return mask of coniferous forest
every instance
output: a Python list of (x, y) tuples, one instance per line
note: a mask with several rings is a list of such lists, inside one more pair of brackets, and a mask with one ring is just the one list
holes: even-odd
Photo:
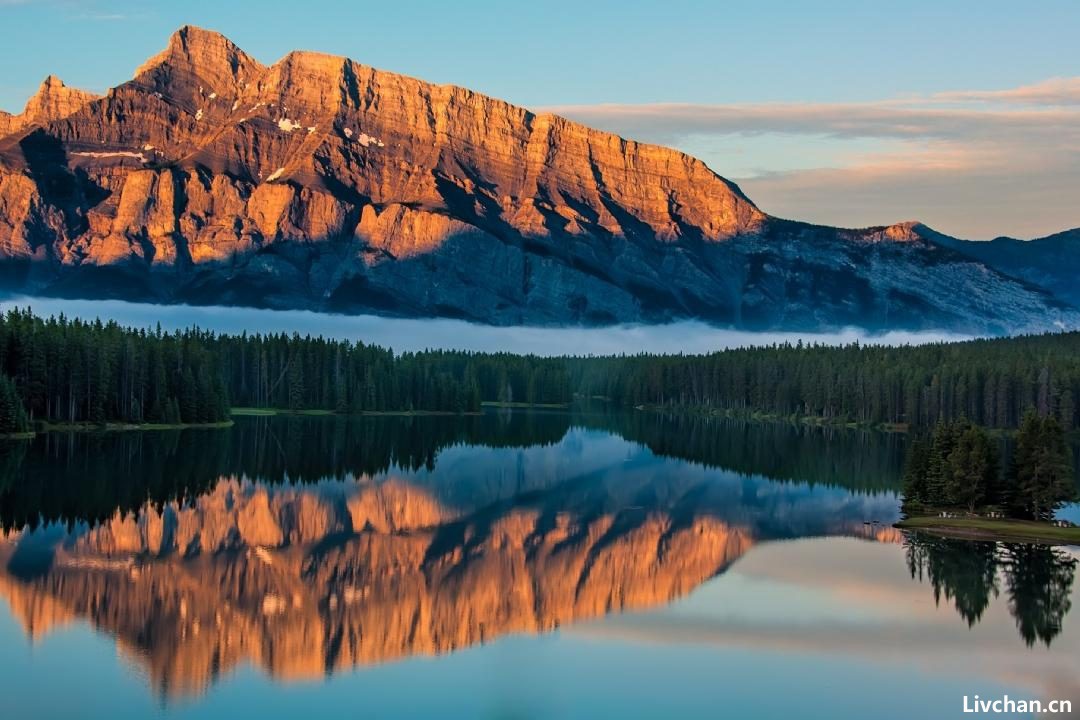
[[(229, 412), (228, 393), (212, 335), (196, 330), (172, 334), (152, 333), (124, 328), (115, 323), (71, 321), (61, 318), (42, 319), (26, 311), (11, 311), (0, 320), (0, 434), (27, 431), (32, 421), (104, 423), (111, 422), (181, 424), (211, 423), (227, 420)], [(5, 390), (11, 382), (16, 393)]]
[(905, 507), (960, 507), (970, 512), (987, 506), (1007, 516), (1049, 521), (1060, 506), (1077, 497), (1072, 475), (1072, 464), (1061, 423), (1053, 416), (1041, 416), (1032, 409), (1025, 416), (1016, 437), (1015, 448), (1007, 467), (1002, 467), (999, 443), (984, 429), (964, 419), (938, 423), (929, 439), (916, 439), (911, 445), (904, 475)]
[(615, 407), (649, 407), (821, 418), (828, 422), (891, 423), (925, 428), (962, 418), (985, 427), (1017, 428), (1028, 411), (1055, 417), (1066, 432), (1077, 427), (1080, 390), (1080, 332), (894, 347), (853, 344), (844, 347), (791, 344), (725, 350), (707, 355), (578, 357), (545, 358), (510, 354), (443, 351), (400, 353), (363, 343), (296, 335), (222, 335), (196, 329), (173, 332), (125, 328), (117, 324), (35, 316), (28, 310), (15, 310), (0, 319), (0, 434), (23, 431), (38, 421), (74, 423), (211, 423), (227, 419), (231, 407), (314, 409), (338, 412), (420, 411), (475, 412), (483, 401), (565, 404), (581, 398), (602, 398)]

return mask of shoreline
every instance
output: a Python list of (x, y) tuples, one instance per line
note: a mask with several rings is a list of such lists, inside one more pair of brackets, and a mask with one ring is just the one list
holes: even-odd
[(31, 438), (37, 434), (53, 432), (117, 432), (195, 429), (221, 429), (233, 426), (233, 420), (226, 420), (212, 423), (122, 423), (112, 422), (101, 424), (84, 422), (76, 423), (56, 423), (42, 422), (38, 429), (28, 434)]
[[(748, 422), (779, 423), (812, 427), (854, 430), (867, 430), (886, 433), (895, 433), (907, 435), (931, 429), (906, 423), (884, 422), (844, 421), (820, 416), (800, 415), (787, 415), (749, 410), (723, 409), (692, 406), (668, 406), (644, 404), (632, 407), (634, 411), (708, 418), (717, 418), (737, 420)], [(987, 433), (994, 437), (1013, 437), (1019, 432), (1019, 428), (984, 427)], [(1080, 427), (1066, 432), (1067, 442), (1080, 442)]]
[(747, 422), (780, 423), (812, 427), (831, 428), (854, 430), (871, 430), (889, 433), (909, 434), (912, 428), (909, 423), (875, 423), (856, 421), (845, 421), (819, 416), (786, 415), (749, 410), (706, 408), (690, 406), (666, 406), (645, 404), (634, 406), (633, 410), (651, 413), (737, 420)]
[(539, 403), (517, 402), (495, 401), (481, 401), (481, 408), (516, 409), (548, 409), (567, 410), (571, 409), (571, 403)]
[(417, 410), (383, 411), (365, 411), (340, 413), (332, 410), (316, 409), (300, 409), (296, 410), (275, 408), (259, 408), (240, 407), (231, 409), (232, 416), (250, 417), (291, 416), (324, 417), (332, 416), (337, 417), (361, 416), (366, 417), (443, 417), (466, 416), (479, 416), (480, 412), (435, 411)]
[(1080, 527), (1059, 527), (1047, 522), (1015, 519), (970, 517), (915, 516), (898, 522), (892, 526), (898, 529), (925, 532), (948, 537), (972, 540), (1028, 542), (1057, 545), (1080, 545)]

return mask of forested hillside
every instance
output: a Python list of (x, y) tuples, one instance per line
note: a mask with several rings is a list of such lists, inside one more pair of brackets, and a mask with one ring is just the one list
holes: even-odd
[(1077, 399), (1080, 394), (1080, 332), (895, 347), (859, 345), (836, 347), (797, 344), (727, 350), (704, 356), (640, 356), (570, 361), (571, 381), (577, 392), (606, 396), (628, 405), (645, 404), (743, 410), (870, 423), (903, 423), (926, 427), (961, 416), (987, 427), (1017, 428), (1027, 409), (1057, 416), (1068, 430), (1077, 427)]
[(570, 403), (581, 398), (603, 398), (614, 407), (652, 406), (677, 410), (753, 412), (821, 418), (835, 422), (894, 423), (925, 427), (961, 416), (986, 427), (1016, 428), (1027, 409), (1058, 418), (1067, 431), (1077, 427), (1080, 390), (1080, 332), (908, 347), (777, 345), (694, 356), (541, 357), (448, 351), (397, 354), (375, 345), (296, 335), (219, 335), (195, 329), (172, 333), (122, 328), (118, 324), (37, 317), (26, 311), (11, 311), (0, 322), (0, 432), (18, 432), (36, 421), (70, 422), (205, 423), (227, 419), (230, 406), (317, 409), (339, 412), (420, 411), (466, 412), (479, 410), (481, 402)]

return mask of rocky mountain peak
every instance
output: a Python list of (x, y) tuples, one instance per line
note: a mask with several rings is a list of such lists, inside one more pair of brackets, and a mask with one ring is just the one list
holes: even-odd
[(34, 125), (39, 125), (65, 118), (75, 113), (100, 96), (89, 92), (69, 87), (57, 76), (50, 74), (44, 79), (36, 93), (28, 100), (21, 114), (15, 115), (0, 112), (0, 135), (16, 132)]
[(165, 49), (150, 59), (135, 71), (135, 81), (178, 99), (187, 99), (191, 90), (197, 91), (190, 99), (199, 100), (212, 94), (219, 96), (225, 93), (235, 97), (251, 82), (260, 76), (265, 68), (223, 35), (188, 24), (172, 34)]
[[(1071, 325), (1074, 309), (1060, 310), (1048, 295), (969, 261), (945, 257), (935, 234), (915, 222), (849, 231), (774, 219), (703, 162), (671, 148), (641, 143), (451, 85), (436, 85), (332, 55), (297, 50), (266, 67), (218, 33), (186, 25), (128, 81), (96, 100), (50, 78), (34, 103), (43, 121), (30, 138), (15, 134), (22, 116), (0, 116), (0, 262), (28, 263), (14, 274), (19, 290), (151, 300), (460, 317), (493, 324), (537, 324), (639, 322), (689, 317), (746, 327), (937, 326), (976, 331)], [(965, 288), (956, 310), (943, 301)]]
[(919, 221), (910, 220), (879, 228), (871, 228), (864, 232), (867, 240), (874, 242), (914, 243), (926, 241), (930, 236), (936, 233)]
[(50, 74), (41, 84), (37, 93), (28, 100), (23, 112), (23, 118), (27, 124), (40, 124), (65, 118), (81, 109), (87, 104), (100, 97), (92, 93), (69, 87), (58, 77)]

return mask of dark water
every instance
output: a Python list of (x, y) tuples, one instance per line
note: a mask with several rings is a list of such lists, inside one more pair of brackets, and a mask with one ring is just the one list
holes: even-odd
[(963, 696), (1080, 700), (1080, 633), (1072, 616), (1078, 549), (946, 540), (895, 531), (904, 437), (878, 433), (655, 416), (530, 412), (459, 418), (239, 418), (233, 429), (50, 435), (0, 448), (0, 691), (11, 717), (564, 717), (961, 717)]

